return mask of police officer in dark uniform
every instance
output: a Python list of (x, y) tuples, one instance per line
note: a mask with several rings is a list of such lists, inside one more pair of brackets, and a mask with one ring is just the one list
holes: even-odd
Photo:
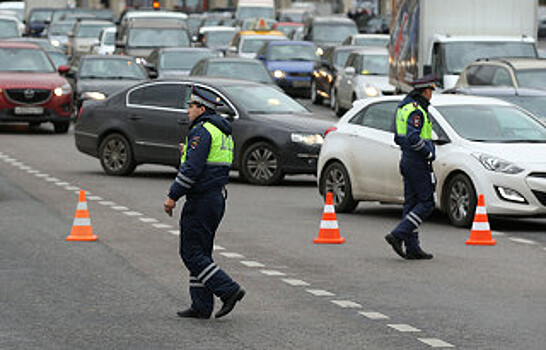
[(219, 105), (215, 96), (204, 90), (193, 86), (188, 111), (190, 123), (188, 136), (185, 142), (181, 165), (177, 176), (171, 186), (164, 207), (165, 212), (171, 216), (178, 199), (185, 195), (186, 199), (180, 220), (180, 255), (190, 274), (189, 288), (192, 301), (190, 308), (177, 312), (178, 316), (186, 318), (210, 318), (214, 305), (214, 295), (223, 300), (223, 307), (215, 314), (216, 318), (223, 317), (233, 310), (235, 304), (243, 298), (245, 291), (212, 261), (213, 243), (216, 231), (224, 214), (225, 208), (225, 187), (233, 158), (232, 125), (225, 119), (215, 114), (215, 108)]
[[(385, 236), (386, 241), (391, 245), (395, 252), (403, 258), (411, 260), (432, 259), (433, 255), (422, 250), (419, 243), (418, 229), (424, 220), (430, 216), (434, 208), (435, 179), (432, 170), (432, 163), (435, 159), (435, 147), (431, 140), (432, 134), (432, 123), (428, 116), (428, 108), (435, 85), (436, 76), (430, 75), (417, 80), (412, 83), (413, 89), (403, 100), (398, 107), (396, 118), (396, 126), (395, 143), (401, 147), (402, 153), (400, 164), (400, 170), (404, 180), (404, 195), (403, 218), (392, 232)], [(402, 246), (403, 241), (406, 251)]]

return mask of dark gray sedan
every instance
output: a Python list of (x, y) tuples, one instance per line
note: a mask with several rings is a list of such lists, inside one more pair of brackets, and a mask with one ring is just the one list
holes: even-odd
[(161, 164), (178, 167), (180, 160), (179, 143), (184, 141), (188, 131), (188, 120), (187, 109), (192, 84), (213, 93), (223, 105), (219, 109), (219, 113), (232, 120), (235, 145), (235, 160), (233, 166), (245, 180), (254, 184), (269, 185), (277, 183), (287, 174), (315, 174), (318, 154), (323, 141), (323, 133), (330, 127), (330, 123), (313, 119), (306, 108), (276, 88), (262, 84), (239, 80), (215, 78), (190, 78), (181, 80), (147, 82), (127, 89), (102, 101), (84, 104), (75, 132), (76, 147), (82, 152), (100, 159), (102, 166), (106, 173), (113, 175), (127, 175), (132, 173), (137, 165), (147, 163)]

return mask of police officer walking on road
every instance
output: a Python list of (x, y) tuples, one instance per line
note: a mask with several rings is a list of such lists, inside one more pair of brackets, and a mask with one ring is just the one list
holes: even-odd
[[(401, 147), (402, 153), (400, 164), (400, 169), (404, 182), (404, 195), (403, 218), (392, 232), (385, 236), (386, 241), (390, 244), (396, 253), (403, 258), (411, 260), (432, 259), (433, 255), (422, 250), (419, 242), (418, 229), (424, 220), (430, 216), (434, 208), (435, 179), (432, 170), (432, 163), (435, 159), (435, 147), (431, 140), (432, 134), (432, 124), (428, 116), (428, 109), (434, 88), (435, 76), (429, 75), (411, 83), (413, 89), (403, 100), (398, 107), (396, 118), (396, 126), (395, 143)], [(402, 241), (405, 245), (405, 252), (402, 246)]]
[(211, 315), (214, 305), (214, 296), (219, 297), (223, 302), (221, 309), (215, 314), (216, 318), (223, 317), (232, 311), (236, 303), (244, 297), (246, 291), (214, 263), (212, 256), (214, 237), (225, 211), (225, 189), (233, 157), (232, 127), (229, 121), (215, 114), (215, 109), (219, 104), (214, 95), (197, 87), (192, 87), (188, 113), (190, 123), (188, 136), (185, 142), (181, 165), (177, 176), (171, 186), (164, 207), (165, 212), (171, 216), (177, 200), (185, 195), (186, 199), (180, 219), (180, 254), (183, 262), (190, 272), (189, 290), (192, 303), (189, 309), (177, 312), (179, 317), (208, 319)]

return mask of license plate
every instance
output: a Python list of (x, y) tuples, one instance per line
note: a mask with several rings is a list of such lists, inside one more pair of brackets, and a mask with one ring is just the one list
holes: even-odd
[(308, 87), (310, 86), (310, 82), (306, 81), (294, 81), (293, 84), (294, 87)]
[(14, 112), (14, 114), (19, 115), (40, 115), (44, 113), (44, 108), (42, 107), (15, 107)]

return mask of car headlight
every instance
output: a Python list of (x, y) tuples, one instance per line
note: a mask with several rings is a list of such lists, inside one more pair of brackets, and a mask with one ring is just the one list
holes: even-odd
[(144, 65), (148, 62), (144, 59), (146, 58), (138, 57), (135, 60), (135, 62), (138, 64)]
[(278, 79), (284, 78), (286, 76), (285, 72), (284, 72), (280, 70), (276, 70), (273, 72), (273, 76)]
[(485, 154), (479, 153), (473, 153), (472, 156), (476, 158), (486, 169), (491, 171), (503, 173), (511, 175), (517, 174), (522, 172), (525, 170), (508, 161), (504, 160), (500, 158)]
[(323, 49), (319, 47), (318, 49), (317, 47), (316, 54), (316, 55), (321, 56), (324, 54), (324, 50)]
[(51, 40), (51, 44), (56, 47), (59, 47), (61, 44), (59, 40)]
[(63, 85), (54, 89), (54, 95), (59, 97), (61, 96), (70, 94), (72, 92), (70, 84), (67, 83)]
[(318, 134), (311, 134), (297, 133), (293, 133), (292, 132), (291, 137), (292, 142), (299, 143), (303, 143), (307, 145), (321, 145), (324, 143), (324, 139), (322, 135)]
[(370, 97), (375, 97), (379, 95), (379, 90), (374, 86), (370, 86), (372, 85), (365, 87), (364, 91), (367, 96)]
[(90, 100), (88, 99), (95, 100), (102, 100), (106, 99), (107, 96), (103, 93), (99, 92), (85, 92), (82, 94), (82, 98), (85, 100)]

